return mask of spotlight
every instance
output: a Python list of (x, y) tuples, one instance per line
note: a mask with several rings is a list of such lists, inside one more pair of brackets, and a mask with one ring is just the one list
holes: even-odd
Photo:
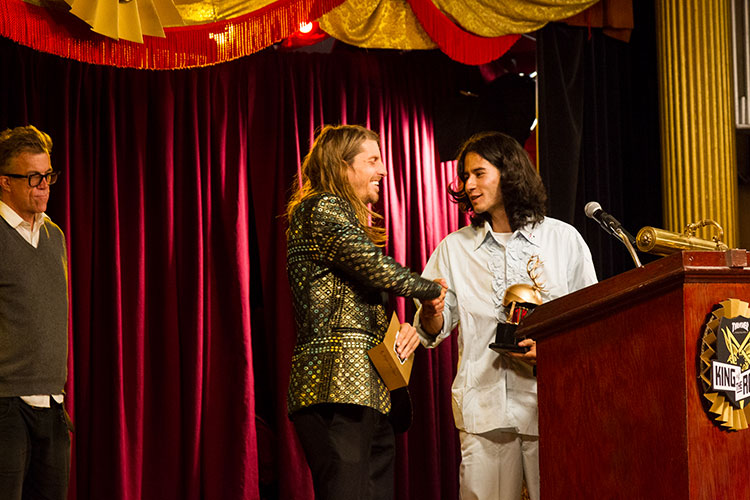
[(291, 50), (302, 47), (305, 47), (317, 44), (329, 38), (329, 37), (319, 26), (318, 22), (314, 21), (312, 22), (304, 23), (300, 23), (299, 30), (288, 37), (281, 42), (281, 47), (284, 49)]

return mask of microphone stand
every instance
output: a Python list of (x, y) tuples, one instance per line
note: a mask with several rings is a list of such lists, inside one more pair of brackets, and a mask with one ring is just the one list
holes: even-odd
[(619, 238), (626, 247), (632, 258), (637, 268), (638, 267), (643, 267), (629, 238), (621, 228), (619, 228), (614, 231), (615, 236)]

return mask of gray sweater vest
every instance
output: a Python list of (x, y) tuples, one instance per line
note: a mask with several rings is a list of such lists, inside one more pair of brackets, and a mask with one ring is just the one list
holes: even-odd
[(0, 397), (62, 393), (67, 374), (68, 319), (67, 260), (64, 237), (60, 228), (47, 219), (41, 228), (38, 247), (34, 248), (0, 216)]

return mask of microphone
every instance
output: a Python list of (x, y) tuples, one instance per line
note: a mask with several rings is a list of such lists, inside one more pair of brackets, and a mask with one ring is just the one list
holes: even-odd
[(603, 229), (615, 237), (619, 238), (619, 232), (621, 232), (625, 235), (632, 245), (636, 244), (635, 238), (626, 231), (618, 220), (604, 211), (599, 203), (595, 201), (587, 203), (584, 210), (586, 215), (598, 222)]
[(585, 207), (585, 214), (599, 223), (602, 228), (622, 242), (626, 247), (637, 268), (642, 266), (634, 247), (637, 244), (635, 238), (624, 229), (619, 221), (611, 215), (603, 211), (599, 203), (591, 200)]

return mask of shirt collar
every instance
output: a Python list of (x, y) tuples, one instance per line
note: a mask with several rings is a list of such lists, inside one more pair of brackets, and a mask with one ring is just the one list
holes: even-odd
[[(20, 216), (8, 205), (1, 200), (0, 201), (0, 215), (11, 227), (15, 229), (22, 224), (27, 222)], [(35, 215), (34, 228), (42, 226), (46, 213), (37, 213)]]
[[(536, 235), (536, 230), (538, 225), (527, 224), (520, 228), (513, 233), (511, 240), (515, 238), (519, 235), (525, 239), (531, 244), (535, 246), (539, 246)], [(489, 221), (484, 221), (484, 225), (475, 228), (474, 250), (477, 250), (488, 238), (492, 238), (491, 231), (491, 225)]]

